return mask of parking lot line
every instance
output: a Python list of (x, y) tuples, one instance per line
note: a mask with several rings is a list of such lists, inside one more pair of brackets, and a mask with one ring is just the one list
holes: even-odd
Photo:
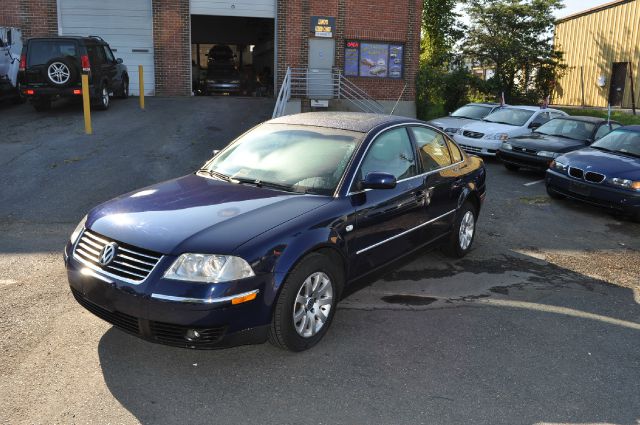
[(544, 182), (544, 179), (540, 179), (542, 180), (539, 180), (523, 184), (525, 186), (529, 186), (534, 185), (539, 183)]

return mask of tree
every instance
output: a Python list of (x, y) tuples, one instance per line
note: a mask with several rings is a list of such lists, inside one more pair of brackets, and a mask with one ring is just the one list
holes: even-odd
[(551, 94), (553, 82), (558, 80), (565, 67), (561, 63), (562, 53), (554, 48), (553, 39), (554, 11), (562, 7), (562, 0), (470, 0), (466, 10), (472, 23), (463, 46), (465, 55), (480, 65), (494, 67), (493, 87), (496, 92), (504, 91), (507, 102), (536, 102)]

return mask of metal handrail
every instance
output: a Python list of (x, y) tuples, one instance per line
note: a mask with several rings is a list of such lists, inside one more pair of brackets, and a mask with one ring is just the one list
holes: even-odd
[[(286, 104), (292, 98), (308, 98), (343, 99), (349, 102), (358, 109), (365, 112), (381, 114), (385, 113), (385, 107), (369, 96), (366, 92), (344, 76), (340, 69), (331, 69), (331, 75), (319, 73), (314, 75), (319, 78), (314, 78), (307, 68), (292, 68), (288, 67), (273, 111), (273, 118), (284, 115)], [(308, 83), (313, 80), (312, 84)]]

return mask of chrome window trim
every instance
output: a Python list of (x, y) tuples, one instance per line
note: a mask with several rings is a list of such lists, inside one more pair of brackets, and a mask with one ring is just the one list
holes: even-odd
[(246, 297), (250, 295), (259, 293), (259, 289), (254, 290), (230, 296), (215, 298), (198, 298), (184, 297), (174, 296), (156, 293), (151, 293), (151, 298), (158, 299), (157, 300), (187, 303), (212, 304), (226, 303), (236, 298)]
[(430, 224), (447, 216), (457, 211), (457, 208), (439, 216), (419, 225), (388, 238), (367, 247), (360, 250), (356, 252), (356, 255), (363, 253), (381, 245), (416, 230)]
[[(458, 148), (461, 153), (462, 159), (457, 162), (444, 167), (429, 171), (397, 181), (399, 183), (413, 179), (430, 175), (450, 168), (463, 163), (465, 159), (466, 152), (461, 148), (457, 144), (454, 140), (445, 133), (436, 129), (434, 126), (421, 123), (402, 123), (384, 129), (378, 132), (373, 138), (365, 150), (356, 168), (356, 172), (359, 169), (363, 160), (366, 156), (370, 147), (375, 141), (378, 136), (385, 131), (396, 127), (403, 126), (407, 127), (414, 126), (424, 127), (431, 130), (434, 130), (438, 133), (442, 134), (445, 138), (448, 137)], [(370, 189), (365, 189), (360, 191), (352, 192), (350, 191), (356, 176), (355, 172), (349, 185), (349, 191), (346, 195), (347, 197), (352, 195), (369, 191)], [(341, 185), (336, 193), (338, 193), (342, 189)], [(343, 175), (346, 174), (346, 170)]]
[[(85, 226), (82, 231), (78, 237), (77, 241), (74, 243), (71, 255), (72, 258), (85, 266), (96, 274), (103, 276), (107, 276), (115, 280), (125, 282), (134, 285), (139, 285), (145, 282), (165, 256), (161, 255), (158, 259), (156, 264), (149, 272), (147, 276), (143, 279), (138, 281), (130, 279), (115, 275), (104, 270), (90, 263), (76, 255), (76, 247), (87, 229)], [(91, 273), (92, 277), (98, 277)]]

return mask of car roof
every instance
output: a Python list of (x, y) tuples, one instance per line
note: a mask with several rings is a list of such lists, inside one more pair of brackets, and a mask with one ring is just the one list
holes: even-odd
[[(505, 108), (520, 109), (533, 111), (537, 111), (543, 109), (539, 106), (523, 105), (505, 105)], [(546, 111), (560, 112), (564, 112), (562, 111), (557, 109), (549, 108), (545, 108)]]
[(268, 121), (268, 123), (299, 125), (304, 125), (339, 129), (366, 133), (383, 124), (421, 122), (417, 120), (400, 116), (366, 113), (348, 112), (311, 112), (284, 116)]
[[(485, 102), (486, 103), (478, 102), (472, 102), (462, 106), (474, 105), (483, 106), (498, 106), (501, 104), (497, 103)], [(510, 105), (506, 105), (504, 106), (508, 106)]]
[(629, 125), (627, 126), (620, 127), (616, 130), (622, 129), (623, 130), (628, 130), (636, 132), (640, 132), (640, 125)]
[(29, 38), (28, 41), (37, 40), (63, 40), (68, 39), (80, 41), (90, 41), (101, 44), (107, 44), (106, 41), (94, 36), (78, 36), (68, 35), (70, 36), (64, 35), (66, 36), (57, 36), (35, 37)]

